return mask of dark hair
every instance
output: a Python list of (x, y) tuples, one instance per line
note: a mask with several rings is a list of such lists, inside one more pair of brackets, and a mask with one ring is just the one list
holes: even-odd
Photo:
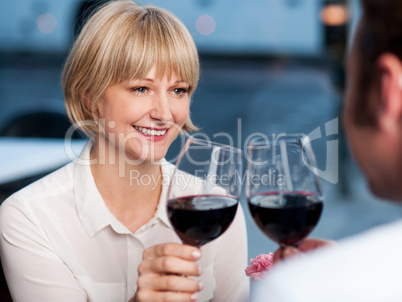
[(356, 39), (357, 57), (356, 57), (359, 68), (358, 88), (360, 96), (356, 101), (354, 113), (354, 119), (357, 124), (362, 125), (373, 124), (375, 120), (375, 112), (370, 108), (376, 108), (367, 104), (368, 92), (368, 87), (375, 87), (379, 85), (379, 74), (376, 66), (379, 56), (383, 53), (387, 52), (392, 53), (402, 60), (402, 4), (401, 0), (361, 0), (362, 8), (363, 13)]

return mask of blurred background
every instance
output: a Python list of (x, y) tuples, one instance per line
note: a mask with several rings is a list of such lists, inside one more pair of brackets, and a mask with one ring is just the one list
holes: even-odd
[[(360, 14), (358, 0), (250, 0), (246, 1), (200, 0), (185, 1), (179, 0), (140, 0), (139, 4), (153, 4), (173, 12), (188, 28), (198, 46), (201, 63), (201, 77), (199, 87), (193, 97), (192, 112), (193, 120), (201, 129), (199, 133), (211, 139), (243, 148), (251, 136), (257, 132), (269, 135), (291, 132), (309, 133), (317, 129), (321, 130), (322, 136), (313, 142), (319, 169), (326, 171), (328, 148), (336, 149), (338, 163), (334, 171), (336, 178), (322, 181), (326, 198), (323, 215), (312, 236), (339, 239), (352, 235), (382, 223), (398, 219), (402, 209), (390, 203), (381, 203), (369, 193), (366, 184), (349, 151), (343, 134), (340, 116), (345, 85), (344, 63), (350, 41)], [(98, 5), (106, 1), (60, 0), (18, 0), (0, 2), (0, 201), (27, 184), (68, 162), (62, 138), (69, 126), (66, 116), (60, 82), (62, 65), (77, 33), (86, 16)], [(246, 201), (243, 197), (241, 202), (247, 218), (249, 241), (249, 257), (254, 258), (259, 254), (275, 251), (277, 247), (256, 228), (249, 215)], [(166, 158), (174, 162), (181, 145), (179, 141), (174, 144)], [(82, 137), (75, 135), (74, 152), (78, 154), (83, 144)], [(325, 127), (328, 122), (338, 125), (337, 130), (326, 134)]]

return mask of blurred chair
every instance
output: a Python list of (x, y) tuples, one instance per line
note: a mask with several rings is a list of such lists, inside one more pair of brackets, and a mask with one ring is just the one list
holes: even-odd
[[(31, 112), (22, 114), (7, 122), (0, 130), (0, 136), (9, 137), (18, 137), (41, 138), (64, 138), (67, 131), (71, 126), (71, 124), (66, 115), (58, 112), (48, 111), (40, 111), (36, 112)], [(79, 131), (75, 131), (72, 138), (85, 138)]]
[[(12, 301), (8, 288), (3, 271), (1, 266), (0, 266), (1, 270), (0, 275), (0, 301), (3, 302), (12, 302)], [(1, 265), (1, 259), (0, 261), (0, 265)]]

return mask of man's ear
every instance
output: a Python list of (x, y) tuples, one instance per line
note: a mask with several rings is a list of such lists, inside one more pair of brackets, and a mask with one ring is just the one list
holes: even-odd
[(384, 53), (377, 59), (377, 65), (379, 72), (379, 93), (380, 101), (377, 107), (377, 118), (379, 126), (387, 128), (397, 126), (402, 122), (402, 64), (398, 57), (390, 53)]

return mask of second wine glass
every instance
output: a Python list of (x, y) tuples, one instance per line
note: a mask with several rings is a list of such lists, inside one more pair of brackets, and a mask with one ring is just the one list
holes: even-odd
[(312, 172), (315, 168), (315, 158), (307, 137), (303, 134), (291, 134), (274, 137), (270, 140), (266, 138), (251, 141), (248, 147), (248, 161), (246, 191), (250, 213), (254, 221), (263, 233), (282, 247), (289, 245), (296, 246), (312, 231), (318, 222), (323, 208), (323, 197), (320, 183), (318, 177)]
[(190, 137), (186, 142), (178, 160), (169, 186), (167, 207), (168, 217), (174, 229), (183, 243), (199, 247), (217, 238), (227, 230), (235, 216), (241, 191), (240, 179), (242, 170), (241, 150), (228, 146)]

